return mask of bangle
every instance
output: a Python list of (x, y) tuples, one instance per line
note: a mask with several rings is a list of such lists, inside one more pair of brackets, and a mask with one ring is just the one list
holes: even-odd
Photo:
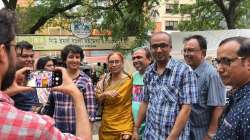
[(207, 135), (209, 139), (213, 139), (216, 134), (214, 133), (208, 133)]

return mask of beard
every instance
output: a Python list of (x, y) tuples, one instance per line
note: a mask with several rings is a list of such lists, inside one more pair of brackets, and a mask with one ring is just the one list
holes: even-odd
[(9, 68), (5, 75), (4, 75), (1, 87), (1, 91), (3, 91), (9, 88), (12, 84), (15, 78), (15, 69), (13, 68)]
[[(15, 76), (16, 70), (15, 66), (11, 63), (9, 66), (9, 67), (2, 80), (1, 91), (3, 91), (9, 88), (12, 84), (15, 79)], [(9, 59), (10, 61), (13, 59)]]

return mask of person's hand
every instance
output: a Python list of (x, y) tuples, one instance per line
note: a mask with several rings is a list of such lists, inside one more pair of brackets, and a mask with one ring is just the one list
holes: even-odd
[(54, 87), (50, 90), (55, 91), (62, 92), (62, 94), (66, 94), (71, 96), (74, 104), (75, 115), (76, 129), (76, 136), (80, 137), (82, 139), (91, 140), (92, 135), (91, 134), (91, 130), (90, 126), (87, 112), (84, 101), (83, 96), (83, 95), (77, 87), (73, 82), (71, 78), (68, 74), (65, 68), (61, 67), (56, 67), (55, 70), (57, 71), (61, 71), (62, 73), (62, 85), (55, 87)]
[(62, 72), (62, 85), (55, 87), (52, 88), (51, 91), (56, 91), (68, 94), (73, 97), (74, 97), (78, 98), (76, 97), (82, 96), (80, 91), (79, 90), (73, 82), (71, 78), (68, 74), (65, 68), (61, 67), (57, 67), (54, 69)]
[(134, 130), (131, 140), (139, 140), (139, 136), (137, 130), (138, 129)]
[(170, 134), (167, 138), (167, 140), (177, 140), (178, 138), (178, 137), (171, 135)]
[(116, 97), (118, 94), (119, 93), (115, 90), (111, 90), (113, 91), (107, 91), (102, 94), (106, 97)]
[(26, 67), (25, 67), (21, 69), (17, 71), (16, 71), (15, 75), (15, 79), (10, 87), (6, 90), (3, 92), (10, 96), (13, 96), (19, 93), (26, 92), (30, 92), (34, 90), (34, 89), (30, 87), (22, 86), (22, 85), (25, 80), (25, 74), (28, 70), (32, 70), (32, 68)]
[(207, 135), (202, 139), (205, 140), (211, 140)]
[(33, 70), (33, 68), (29, 67), (23, 67), (23, 68), (18, 70), (17, 72), (16, 70), (15, 77), (15, 82), (19, 85), (23, 85), (26, 79), (26, 72), (29, 71)]

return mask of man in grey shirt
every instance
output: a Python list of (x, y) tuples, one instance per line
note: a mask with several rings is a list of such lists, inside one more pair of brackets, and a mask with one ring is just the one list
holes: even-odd
[(215, 68), (205, 60), (207, 45), (205, 38), (199, 35), (194, 35), (184, 39), (184, 47), (183, 52), (185, 61), (194, 71), (197, 77), (198, 81), (198, 100), (197, 104), (193, 104), (191, 113), (190, 117), (191, 125), (191, 129), (190, 140), (207, 140), (211, 139), (215, 134), (217, 129), (218, 119), (223, 111), (223, 107), (225, 104), (225, 97), (226, 95), (225, 88)]

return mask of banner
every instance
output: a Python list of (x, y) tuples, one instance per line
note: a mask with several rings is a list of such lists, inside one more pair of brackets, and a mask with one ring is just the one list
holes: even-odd
[(73, 44), (81, 46), (84, 50), (110, 50), (120, 47), (124, 49), (129, 49), (130, 47), (134, 42), (135, 38), (133, 37), (129, 37), (128, 40), (125, 40), (113, 41), (111, 37), (106, 40), (99, 37), (91, 37), (83, 38), (83, 39), (72, 36), (53, 36), (35, 35), (17, 35), (17, 39), (16, 37), (17, 42), (22, 41), (27, 41), (33, 45), (34, 46), (34, 50), (39, 51), (55, 51), (62, 50), (66, 45)]

